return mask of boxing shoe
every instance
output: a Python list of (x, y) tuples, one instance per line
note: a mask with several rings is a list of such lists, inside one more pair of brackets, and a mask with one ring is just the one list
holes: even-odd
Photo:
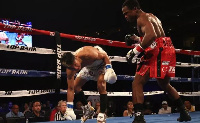
[(88, 103), (87, 105), (81, 107), (83, 110), (83, 117), (81, 117), (81, 123), (83, 123), (88, 119), (90, 119), (94, 116), (95, 112), (94, 113), (95, 109)]
[(187, 121), (191, 121), (191, 118), (189, 114), (185, 109), (184, 111), (180, 112), (180, 117), (176, 120), (180, 122)]
[(135, 116), (134, 121), (131, 123), (146, 123), (145, 118), (144, 120), (144, 116), (142, 112), (139, 111), (134, 114)]
[(97, 117), (97, 123), (106, 123), (106, 114), (104, 113), (99, 113)]

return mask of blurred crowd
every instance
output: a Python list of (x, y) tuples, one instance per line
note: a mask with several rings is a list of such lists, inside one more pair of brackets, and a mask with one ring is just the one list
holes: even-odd
[[(65, 113), (67, 108), (67, 104), (66, 100), (62, 99), (55, 102), (52, 102), (48, 100), (44, 101), (42, 101), (38, 99), (31, 100), (33, 101), (22, 103), (17, 103), (10, 101), (6, 103), (0, 103), (0, 116), (1, 116), (3, 120), (9, 120), (9, 118), (21, 118), (25, 120), (27, 119), (30, 121), (56, 121), (67, 120), (65, 117)], [(131, 99), (131, 97), (124, 99), (124, 102), (122, 101), (119, 102), (116, 98), (112, 97), (109, 97), (109, 99), (107, 103), (107, 109), (106, 111), (107, 117), (124, 117), (128, 116), (129, 117), (133, 117), (134, 112), (134, 108), (133, 103)], [(155, 107), (151, 98), (153, 96), (146, 96), (144, 104), (144, 114), (146, 115), (163, 114), (167, 114), (179, 112), (168, 100), (162, 100), (159, 104), (158, 109), (155, 109)], [(94, 107), (95, 111), (95, 112), (92, 118), (96, 118), (99, 112), (100, 108), (100, 100), (98, 95), (96, 96), (92, 96), (92, 95), (87, 97), (88, 102)], [(81, 119), (82, 115), (83, 115), (82, 110), (83, 103), (77, 99), (75, 103), (74, 111), (77, 117), (77, 119)], [(185, 107), (188, 112), (200, 111), (199, 110), (199, 106), (195, 106), (192, 102), (193, 101), (189, 100), (185, 99), (184, 102)]]

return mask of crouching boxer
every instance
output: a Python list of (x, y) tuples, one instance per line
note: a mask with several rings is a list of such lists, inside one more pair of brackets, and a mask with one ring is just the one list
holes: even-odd
[[(106, 121), (106, 115), (105, 113), (107, 105), (107, 99), (106, 82), (110, 84), (114, 84), (116, 82), (117, 78), (115, 72), (112, 67), (111, 62), (107, 54), (101, 47), (97, 46), (91, 47), (93, 46), (85, 46), (80, 48), (73, 53), (71, 52), (67, 52), (62, 55), (61, 61), (62, 65), (66, 67), (67, 81), (68, 86), (67, 93), (67, 107), (66, 116), (69, 120), (73, 120), (77, 118), (76, 117), (73, 110), (73, 105), (74, 97), (75, 97), (80, 101), (83, 103), (83, 117), (81, 118), (82, 122), (84, 122), (94, 114), (94, 108), (87, 101), (83, 92), (82, 87), (86, 82), (90, 80), (97, 81), (97, 87), (100, 94), (100, 112), (98, 116), (97, 117), (97, 121), (101, 123), (105, 123)], [(78, 73), (76, 77), (75, 76), (76, 73)]]

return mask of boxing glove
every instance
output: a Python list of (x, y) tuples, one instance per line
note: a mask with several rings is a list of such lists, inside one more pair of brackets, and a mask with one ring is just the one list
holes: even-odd
[(126, 58), (127, 62), (130, 63), (136, 63), (139, 55), (143, 52), (144, 52), (144, 50), (140, 45), (139, 43), (134, 49), (132, 49), (127, 53)]
[[(73, 110), (73, 102), (72, 104), (69, 102), (67, 102), (67, 107), (64, 117), (68, 120), (76, 120), (76, 116)], [(69, 103), (70, 103), (70, 104), (69, 105)]]
[(106, 73), (105, 71), (104, 79), (107, 83), (112, 84), (114, 84), (116, 82), (117, 78), (117, 77), (113, 69), (112, 70), (112, 65), (110, 64), (106, 64), (105, 69), (106, 67)]
[(140, 43), (142, 38), (137, 36), (134, 34), (127, 34), (125, 37), (125, 42), (127, 46), (133, 46), (131, 45), (136, 44)]

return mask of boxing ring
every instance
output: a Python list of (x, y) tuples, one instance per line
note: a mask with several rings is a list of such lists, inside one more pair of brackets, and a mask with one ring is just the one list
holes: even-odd
[[(160, 114), (150, 115), (146, 115), (144, 116), (146, 120), (146, 123), (162, 123), (160, 122), (167, 123), (178, 123), (178, 121), (176, 121), (177, 117), (179, 117), (179, 114), (175, 113), (173, 114)], [(133, 116), (132, 118), (128, 117), (111, 117), (106, 119), (107, 123), (132, 123), (133, 119)], [(199, 123), (200, 119), (199, 117), (200, 113), (200, 112), (191, 112), (190, 114), (192, 119), (193, 120), (186, 123)], [(73, 121), (52, 121), (48, 123), (80, 123), (80, 120), (77, 120)], [(85, 122), (88, 123), (96, 123), (96, 119), (89, 119)]]
[[(61, 82), (61, 77), (66, 76), (66, 72), (62, 72), (61, 65), (60, 61), (62, 53), (68, 52), (61, 50), (61, 38), (66, 38), (75, 41), (85, 42), (98, 45), (104, 45), (113, 47), (126, 48), (134, 48), (134, 46), (126, 46), (125, 42), (116, 41), (90, 37), (75, 35), (60, 33), (56, 31), (55, 32), (43, 30), (35, 29), (27, 27), (23, 27), (12, 25), (7, 25), (0, 23), (0, 30), (8, 31), (12, 32), (25, 33), (33, 35), (46, 35), (50, 36), (55, 37), (56, 45), (56, 49), (51, 49), (35, 47), (31, 47), (19, 46), (0, 44), (0, 50), (8, 52), (21, 52), (29, 54), (56, 55), (55, 59), (56, 63), (56, 71), (46, 71), (34, 70), (14, 69), (0, 68), (0, 76), (4, 76), (27, 77), (47, 77), (52, 76), (56, 77), (56, 82), (58, 85), (55, 89), (37, 90), (30, 90), (0, 91), (0, 97), (16, 97), (31, 96), (47, 94), (55, 94), (53, 93), (62, 94), (66, 94), (67, 90), (60, 89), (59, 86)], [(171, 114), (166, 114), (160, 115), (156, 114), (152, 115), (145, 115), (145, 118), (148, 123), (168, 122), (173, 123), (177, 122), (176, 120), (180, 115), (176, 113)], [(118, 123), (128, 123), (133, 121), (133, 118), (127, 117), (107, 117), (107, 123), (113, 122)], [(193, 76), (190, 78), (175, 77), (171, 78), (171, 82), (192, 82), (190, 83), (200, 82), (200, 78), (194, 78)], [(189, 55), (197, 57), (200, 57), (200, 51), (185, 50), (179, 49), (175, 49), (177, 54)], [(177, 62), (175, 67), (186, 67), (196, 69), (200, 68), (200, 64), (196, 63), (191, 63)], [(108, 92), (108, 96), (132, 96), (132, 92)], [(200, 121), (200, 112), (196, 111), (191, 113), (190, 112), (192, 119), (191, 123), (196, 123)], [(177, 92), (182, 96), (200, 96), (200, 91), (192, 91), (194, 92), (188, 91), (190, 92)], [(125, 57), (119, 56), (108, 56), (112, 62), (126, 62)], [(118, 80), (128, 81), (132, 81), (134, 78), (134, 76), (126, 75), (117, 75)], [(150, 91), (148, 92), (144, 92), (144, 96), (153, 95), (157, 95), (164, 94), (164, 91)], [(84, 91), (85, 95), (99, 95), (99, 93), (94, 91)], [(77, 120), (73, 121), (55, 121), (58, 122), (62, 122), (79, 123), (81, 120)], [(89, 123), (96, 122), (96, 119), (89, 119), (87, 122)], [(148, 81), (157, 81), (153, 78)]]

